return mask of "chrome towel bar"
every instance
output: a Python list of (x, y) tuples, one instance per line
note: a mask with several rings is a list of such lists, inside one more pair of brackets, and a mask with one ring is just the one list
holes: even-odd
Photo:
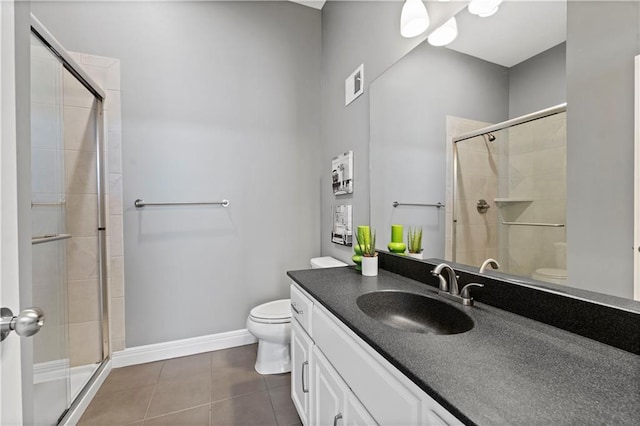
[(31, 207), (38, 206), (60, 206), (66, 204), (66, 201), (62, 200), (64, 201), (54, 202), (31, 202)]
[(225, 199), (221, 201), (217, 201), (209, 202), (205, 201), (201, 202), (146, 202), (142, 199), (136, 199), (134, 203), (136, 208), (141, 208), (147, 206), (159, 206), (182, 205), (220, 205), (223, 207), (228, 207), (230, 204), (229, 200)]
[(532, 226), (553, 227), (564, 227), (565, 225), (566, 224), (556, 223), (543, 223), (521, 222), (504, 222), (503, 220), (502, 224), (505, 225), (527, 226)]
[(445, 205), (439, 202), (437, 204), (433, 204), (413, 203), (401, 203), (397, 201), (393, 201), (393, 206), (394, 208), (402, 205), (403, 206), (419, 206), (434, 207), (438, 208), (445, 207)]
[(44, 243), (53, 241), (57, 241), (72, 238), (72, 235), (68, 234), (47, 234), (45, 235), (32, 237), (32, 245)]

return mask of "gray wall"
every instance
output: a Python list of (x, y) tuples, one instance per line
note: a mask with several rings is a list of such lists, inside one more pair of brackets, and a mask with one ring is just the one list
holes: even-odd
[(566, 102), (566, 43), (562, 43), (514, 66), (509, 69), (509, 118), (514, 118)]
[[(332, 226), (332, 206), (336, 204), (353, 204), (353, 226), (369, 224), (369, 84), (394, 63), (426, 38), (426, 34), (413, 39), (405, 39), (400, 36), (399, 25), (402, 2), (392, 1), (327, 1), (322, 12), (322, 128), (321, 132), (322, 148), (322, 180), (321, 184), (322, 202), (322, 253), (351, 263), (353, 249), (331, 243), (330, 238)], [(331, 190), (331, 158), (348, 150), (354, 150), (354, 194), (335, 197)], [(348, 106), (344, 106), (344, 81), (360, 64), (364, 64), (365, 93)], [(431, 21), (430, 29), (435, 29), (466, 5), (458, 2), (443, 3), (429, 2), (427, 6)]]
[[(33, 12), (68, 49), (122, 60), (122, 148), (123, 154), (126, 341), (128, 347), (174, 340), (244, 328), (249, 309), (259, 303), (289, 296), (285, 270), (307, 268), (309, 259), (320, 254), (320, 125), (320, 103), (321, 11), (288, 2), (223, 2), (83, 3), (34, 3)], [(146, 207), (142, 212), (132, 207), (135, 198), (157, 201), (230, 200), (231, 207)]]
[(434, 47), (427, 43), (423, 43), (397, 62), (370, 85), (370, 130), (370, 181), (375, 190), (371, 192), (371, 223), (379, 230), (377, 247), (385, 249), (390, 239), (390, 228), (392, 223), (423, 227), (424, 257), (445, 258), (445, 209), (405, 207), (392, 208), (393, 200), (408, 203), (446, 203), (446, 115), (493, 123), (504, 121), (507, 115), (509, 90), (509, 72), (506, 68), (456, 51)]
[(633, 297), (632, 284), (633, 270), (634, 130), (634, 57), (640, 53), (640, 14), (638, 2), (568, 2), (567, 78), (567, 98), (568, 102), (567, 125), (568, 138), (567, 147), (567, 218), (568, 270), (572, 284), (600, 292), (606, 285), (607, 293), (629, 298)]

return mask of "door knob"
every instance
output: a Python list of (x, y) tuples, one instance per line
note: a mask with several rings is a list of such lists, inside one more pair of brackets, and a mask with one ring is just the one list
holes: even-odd
[(19, 315), (14, 316), (12, 311), (8, 308), (2, 307), (0, 310), (0, 341), (4, 340), (10, 332), (14, 330), (20, 337), (29, 337), (37, 333), (44, 324), (44, 314), (43, 310), (37, 307), (33, 307), (25, 309)]

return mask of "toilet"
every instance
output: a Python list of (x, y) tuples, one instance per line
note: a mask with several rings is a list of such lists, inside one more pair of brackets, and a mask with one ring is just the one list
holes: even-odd
[(555, 242), (554, 245), (556, 264), (556, 268), (544, 268), (536, 269), (532, 276), (533, 279), (556, 284), (566, 285), (567, 281), (566, 258), (566, 242)]
[[(286, 373), (291, 371), (290, 345), (291, 337), (291, 314), (290, 299), (282, 299), (262, 304), (252, 308), (246, 323), (248, 331), (258, 339), (258, 349), (255, 370), (262, 375)], [(312, 269), (348, 266), (347, 264), (331, 257), (320, 257), (311, 259), (310, 263)]]

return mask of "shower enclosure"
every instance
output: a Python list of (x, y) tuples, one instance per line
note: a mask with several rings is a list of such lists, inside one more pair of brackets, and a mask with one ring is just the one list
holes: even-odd
[(109, 357), (106, 285), (106, 260), (103, 161), (103, 93), (77, 65), (46, 30), (34, 19), (31, 37), (31, 146), (32, 302), (44, 310), (46, 319), (45, 325), (33, 339), (33, 421), (39, 425), (58, 424)]
[(566, 104), (491, 126), (480, 125), (478, 130), (454, 137), (454, 172), (453, 261), (479, 267), (488, 258), (498, 259), (503, 273), (537, 278), (536, 271), (556, 271), (566, 277)]

